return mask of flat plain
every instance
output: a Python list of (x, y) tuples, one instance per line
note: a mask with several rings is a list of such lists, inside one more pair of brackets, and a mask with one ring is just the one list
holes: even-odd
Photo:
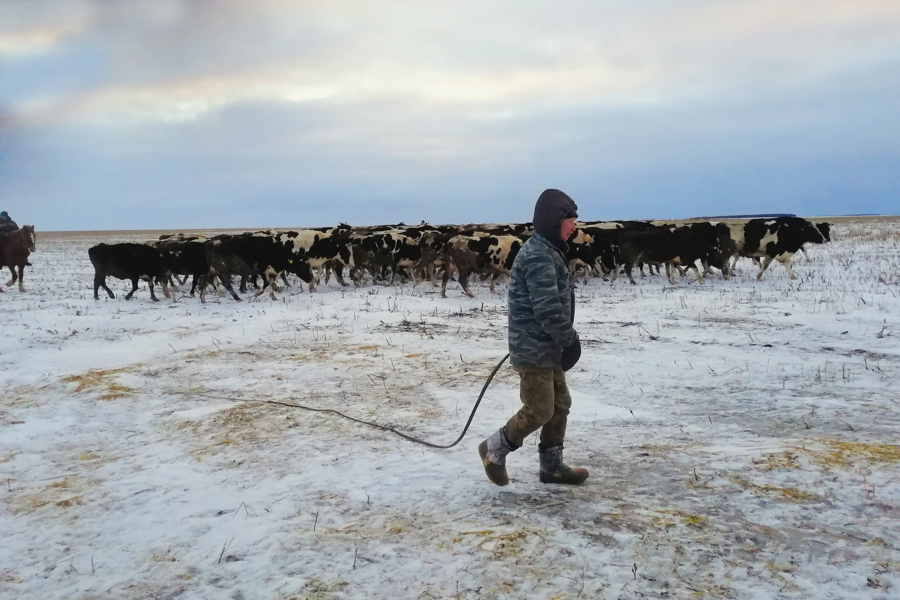
[(497, 374), (464, 442), (450, 450), (429, 449), (338, 416), (271, 402), (336, 410), (443, 444), (456, 439), (488, 374), (506, 352), (505, 285), (493, 294), (480, 282), (470, 300), (452, 283), (445, 300), (430, 284), (339, 288), (333, 281), (312, 294), (295, 282), (273, 301), (264, 296), (240, 303), (213, 295), (205, 306), (181, 288), (173, 298), (152, 304), (145, 285), (126, 303), (127, 282), (109, 281), (118, 298), (94, 301), (87, 248), (96, 243), (153, 239), (161, 232), (40, 233), (25, 280), (26, 294), (7, 286), (0, 299), (0, 599), (216, 598), (281, 600), (307, 598), (610, 598), (896, 598), (900, 592), (900, 218), (834, 218), (833, 241), (795, 260), (796, 281), (775, 263), (757, 283), (753, 263), (743, 259), (731, 281), (713, 274), (701, 286), (688, 275), (671, 286), (660, 276), (612, 284), (595, 278), (577, 288), (576, 326), (585, 346), (582, 360), (567, 376), (574, 400), (565, 450), (567, 460), (592, 472), (585, 485), (573, 488), (538, 483), (536, 438), (508, 458), (511, 485), (500, 489), (486, 481), (475, 447), (518, 408), (517, 375), (506, 365)]

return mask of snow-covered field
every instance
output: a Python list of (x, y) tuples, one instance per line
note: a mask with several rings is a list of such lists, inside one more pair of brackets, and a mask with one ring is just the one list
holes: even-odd
[(612, 285), (596, 279), (578, 288), (576, 325), (585, 346), (581, 362), (567, 376), (574, 400), (566, 444), (567, 461), (592, 472), (586, 485), (576, 488), (539, 484), (535, 438), (508, 459), (511, 485), (496, 488), (485, 478), (475, 447), (518, 408), (517, 375), (506, 365), (499, 371), (463, 443), (448, 451), (431, 450), (340, 417), (265, 402), (270, 400), (338, 410), (444, 444), (456, 438), (486, 377), (506, 352), (505, 285), (494, 295), (481, 283), (470, 300), (452, 283), (444, 300), (429, 284), (340, 288), (333, 281), (313, 295), (295, 285), (277, 296), (239, 303), (212, 295), (209, 305), (178, 292), (176, 299), (152, 303), (145, 285), (126, 303), (127, 282), (109, 280), (118, 299), (94, 301), (87, 247), (100, 242), (144, 240), (148, 234), (40, 234), (23, 294), (10, 287), (0, 297), (0, 598), (71, 599), (528, 598), (805, 598), (894, 599), (900, 597), (900, 248), (898, 219), (837, 219), (832, 244), (811, 248), (811, 263), (798, 257), (794, 282), (777, 263), (758, 281), (748, 260), (730, 282), (713, 275), (701, 286), (688, 275), (671, 288), (660, 276)]

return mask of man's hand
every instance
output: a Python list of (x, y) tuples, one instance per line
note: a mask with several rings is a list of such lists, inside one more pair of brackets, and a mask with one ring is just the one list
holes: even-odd
[(561, 358), (561, 367), (563, 371), (567, 371), (574, 367), (580, 358), (581, 354), (581, 348), (580, 341), (577, 335), (576, 336), (573, 343), (563, 348)]

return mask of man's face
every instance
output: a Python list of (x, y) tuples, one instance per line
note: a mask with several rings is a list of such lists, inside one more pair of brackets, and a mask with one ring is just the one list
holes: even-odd
[(568, 240), (577, 229), (575, 217), (569, 219), (564, 219), (561, 223), (560, 236), (564, 241)]

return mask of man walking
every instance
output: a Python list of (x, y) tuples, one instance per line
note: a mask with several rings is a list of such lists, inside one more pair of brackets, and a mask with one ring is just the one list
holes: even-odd
[(548, 189), (541, 194), (535, 206), (533, 222), (534, 233), (518, 253), (511, 270), (508, 298), (509, 345), (511, 366), (520, 374), (520, 396), (523, 406), (504, 426), (480, 444), (478, 449), (488, 478), (497, 485), (507, 485), (509, 481), (505, 464), (507, 454), (519, 448), (528, 435), (541, 428), (539, 449), (540, 481), (546, 483), (580, 484), (589, 476), (587, 469), (573, 469), (564, 463), (562, 455), (567, 419), (571, 402), (564, 375), (578, 360), (581, 352), (579, 339), (574, 327), (574, 288), (568, 269), (566, 240), (576, 231), (577, 206), (571, 198), (560, 190)]

